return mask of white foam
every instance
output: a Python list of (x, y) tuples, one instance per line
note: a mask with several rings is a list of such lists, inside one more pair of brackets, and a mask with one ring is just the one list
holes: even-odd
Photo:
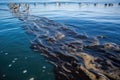
[(42, 72), (45, 72), (45, 70), (42, 70)]
[(46, 69), (46, 66), (41, 67), (44, 69)]
[(5, 55), (8, 55), (8, 53), (5, 53)]
[(12, 65), (13, 64), (9, 64), (8, 67), (11, 67)]
[(0, 51), (2, 54), (3, 52), (4, 51)]
[(14, 58), (15, 61), (19, 59), (18, 58)]
[(28, 59), (28, 57), (25, 57), (25, 59)]
[(23, 70), (23, 74), (28, 72), (27, 71), (27, 70)]
[(15, 63), (15, 60), (13, 60), (12, 63)]
[(34, 80), (34, 77), (32, 77), (28, 80)]
[(2, 77), (6, 77), (5, 73), (4, 75), (3, 73)]

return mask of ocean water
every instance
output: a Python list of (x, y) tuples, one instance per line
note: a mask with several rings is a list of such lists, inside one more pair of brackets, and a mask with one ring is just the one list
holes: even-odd
[[(48, 63), (44, 57), (38, 53), (33, 52), (29, 47), (30, 47), (29, 36), (25, 34), (24, 30), (21, 28), (22, 22), (15, 17), (8, 8), (6, 3), (1, 3), (0, 6), (0, 80), (29, 80), (33, 78), (36, 80), (54, 80), (55, 78), (54, 70), (52, 65)], [(46, 17), (59, 23), (63, 23), (67, 25), (74, 25), (70, 28), (78, 33), (88, 34), (87, 35), (92, 37), (94, 36), (101, 35), (106, 36), (106, 37), (103, 42), (113, 42), (119, 45), (120, 45), (120, 7), (118, 4), (119, 2), (115, 1), (117, 2), (113, 2), (114, 6), (104, 6), (105, 2), (101, 2), (96, 6), (94, 6), (94, 2), (85, 4), (84, 2), (81, 6), (77, 3), (72, 2), (59, 5), (58, 5), (54, 3), (49, 3), (45, 5), (42, 3), (35, 3), (37, 4), (30, 3), (29, 2), (30, 6), (29, 14), (44, 17)]]

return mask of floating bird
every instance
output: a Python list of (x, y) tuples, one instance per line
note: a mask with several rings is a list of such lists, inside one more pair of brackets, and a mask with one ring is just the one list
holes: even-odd
[(117, 4), (120, 6), (120, 3)]
[(81, 8), (81, 4), (83, 3), (78, 3)]
[(25, 10), (22, 11), (24, 12), (28, 12), (29, 10), (29, 5), (27, 4), (25, 4)]
[(34, 3), (34, 6), (36, 6), (36, 3)]
[(108, 6), (113, 6), (113, 4), (111, 3), (109, 3)]
[(45, 1), (44, 6), (47, 6), (47, 3)]
[(99, 3), (94, 3), (94, 6), (97, 6), (98, 4)]
[(106, 6), (109, 4), (104, 4)]

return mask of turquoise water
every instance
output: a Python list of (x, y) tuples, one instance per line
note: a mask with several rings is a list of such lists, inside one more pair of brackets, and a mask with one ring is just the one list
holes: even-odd
[[(0, 4), (0, 9), (6, 9), (9, 11), (4, 10), (0, 10), (0, 80), (28, 80), (32, 78), (34, 78), (36, 80), (52, 80), (56, 79), (54, 77), (53, 66), (46, 61), (44, 57), (39, 54), (41, 53), (36, 53), (32, 51), (29, 47), (30, 47), (29, 39), (30, 37), (23, 32), (25, 31), (21, 29), (22, 22), (17, 19), (8, 9), (7, 4)], [(59, 6), (55, 4), (52, 3), (45, 5), (41, 3), (38, 3), (35, 5), (31, 3), (30, 6), (30, 12), (29, 12), (31, 15), (42, 16), (46, 17), (60, 23), (66, 23), (64, 24), (74, 25), (70, 27), (72, 29), (79, 33), (83, 33), (88, 35), (89, 36), (93, 36), (102, 35), (106, 36), (105, 40), (104, 41), (117, 43), (118, 44), (120, 45), (120, 32), (119, 34), (120, 26), (120, 6), (118, 6), (118, 2), (117, 4), (115, 1), (114, 6), (108, 7), (109, 6), (105, 7), (103, 3), (96, 5), (95, 7), (92, 3), (88, 5), (85, 4), (85, 3), (81, 5), (81, 6), (76, 3), (72, 3), (62, 4)]]
[[(1, 9), (0, 14), (0, 47), (0, 80), (28, 80), (33, 77), (36, 80), (54, 80), (53, 67), (54, 66), (50, 65), (46, 60), (45, 62), (45, 58), (38, 53), (34, 53), (29, 47), (30, 46), (29, 39), (22, 29), (21, 26), (22, 23), (16, 18), (8, 11), (2, 11)], [(6, 4), (4, 5), (0, 5), (0, 7), (5, 8), (6, 8)], [(22, 72), (25, 70), (27, 70), (27, 72), (25, 73)], [(17, 61), (16, 59), (17, 57)], [(10, 66), (11, 65), (13, 66)]]

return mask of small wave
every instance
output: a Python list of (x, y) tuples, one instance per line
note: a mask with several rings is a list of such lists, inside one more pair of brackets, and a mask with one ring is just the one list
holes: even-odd
[(0, 10), (4, 11), (8, 11), (10, 10), (4, 9), (0, 9)]
[(8, 29), (0, 30), (0, 32), (12, 31), (13, 30), (20, 29), (18, 28), (12, 28)]

